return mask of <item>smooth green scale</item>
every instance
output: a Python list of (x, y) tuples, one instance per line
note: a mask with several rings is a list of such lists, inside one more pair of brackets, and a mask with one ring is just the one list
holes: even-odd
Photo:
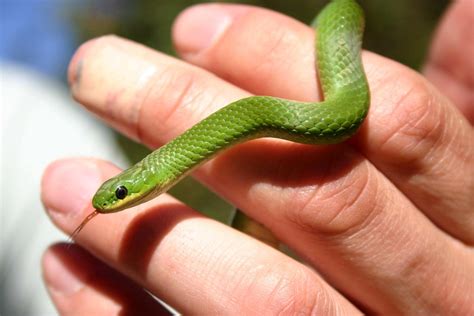
[[(275, 137), (303, 143), (316, 144), (324, 144), (341, 142), (354, 134), (366, 116), (369, 104), (369, 90), (361, 62), (360, 53), (364, 24), (363, 13), (360, 7), (352, 0), (334, 0), (324, 8), (317, 18), (317, 43), (316, 47), (319, 75), (324, 95), (326, 101), (318, 103), (304, 103), (264, 96), (257, 96), (243, 99), (230, 104), (211, 115), (175, 139), (146, 157), (140, 162), (102, 185), (93, 198), (93, 205), (99, 213), (116, 212), (144, 202), (166, 191), (196, 167), (230, 146), (248, 140), (263, 137)], [(127, 194), (118, 198), (116, 192), (118, 187), (125, 187)]]

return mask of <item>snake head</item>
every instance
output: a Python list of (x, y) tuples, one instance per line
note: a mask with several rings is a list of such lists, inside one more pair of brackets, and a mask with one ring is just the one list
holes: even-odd
[(137, 177), (137, 171), (141, 168), (137, 165), (108, 180), (102, 184), (95, 194), (91, 202), (98, 213), (111, 213), (120, 211), (131, 207), (149, 200), (155, 196), (156, 188), (147, 184), (152, 182), (146, 179), (152, 175), (142, 172)]

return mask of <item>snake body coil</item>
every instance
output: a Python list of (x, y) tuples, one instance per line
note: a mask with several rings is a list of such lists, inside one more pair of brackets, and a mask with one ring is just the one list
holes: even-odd
[(316, 20), (317, 28), (316, 51), (319, 76), (325, 101), (317, 103), (306, 103), (265, 96), (255, 96), (239, 100), (230, 104), (206, 118), (169, 143), (153, 152), (138, 163), (102, 185), (93, 198), (93, 205), (99, 213), (107, 213), (119, 211), (144, 202), (164, 192), (195, 168), (221, 151), (237, 143), (261, 137), (275, 137), (308, 144), (324, 144), (341, 142), (354, 134), (366, 116), (370, 102), (369, 91), (360, 56), (364, 21), (362, 9), (352, 0), (334, 0), (321, 11)]

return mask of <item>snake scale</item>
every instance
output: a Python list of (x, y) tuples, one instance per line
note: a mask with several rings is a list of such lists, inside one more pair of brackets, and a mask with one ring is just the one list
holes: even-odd
[(316, 66), (324, 98), (323, 102), (299, 102), (268, 96), (253, 96), (233, 102), (212, 114), (186, 131), (181, 135), (145, 157), (142, 161), (103, 183), (94, 196), (92, 202), (95, 209), (76, 230), (75, 235), (95, 214), (117, 212), (147, 201), (166, 191), (188, 174), (195, 168), (229, 147), (248, 140), (264, 137), (274, 137), (307, 144), (329, 144), (342, 142), (353, 135), (357, 131), (367, 114), (370, 101), (369, 89), (361, 60), (361, 47), (365, 21), (363, 11), (354, 0), (331, 0), (318, 15), (313, 24), (316, 29)]

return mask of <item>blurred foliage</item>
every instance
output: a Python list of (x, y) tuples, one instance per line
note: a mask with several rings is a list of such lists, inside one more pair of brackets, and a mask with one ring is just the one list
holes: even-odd
[[(449, 2), (448, 0), (393, 0), (389, 1), (371, 0), (358, 0), (366, 13), (367, 25), (364, 46), (367, 49), (401, 62), (413, 68), (419, 68), (425, 55), (432, 33), (441, 14)], [(81, 12), (75, 14), (83, 40), (105, 34), (113, 33), (139, 42), (169, 54), (174, 54), (170, 36), (172, 24), (177, 15), (186, 8), (194, 4), (207, 2), (194, 0), (138, 0), (134, 1), (116, 0), (90, 1)], [(243, 0), (241, 1), (218, 1), (222, 2), (235, 2), (249, 4), (268, 8), (291, 16), (305, 23), (309, 23), (328, 0)]]
[[(375, 0), (358, 0), (366, 13), (366, 32), (364, 42), (364, 48), (398, 61), (416, 69), (421, 67), (429, 45), (430, 39), (440, 16), (449, 2), (448, 0), (391, 0), (387, 1)], [(163, 52), (174, 55), (170, 34), (173, 21), (180, 12), (191, 5), (206, 2), (193, 0), (138, 0), (134, 1), (116, 0), (90, 1), (81, 12), (75, 12), (74, 17), (79, 27), (80, 37), (84, 40), (111, 33), (140, 42)], [(224, 222), (228, 222), (232, 214), (232, 207), (210, 192), (193, 179), (187, 178), (171, 190), (172, 194), (203, 213)], [(288, 15), (308, 24), (327, 1), (323, 0), (245, 0), (241, 1), (219, 1), (244, 3), (268, 8)], [(137, 161), (150, 151), (118, 135), (117, 141), (129, 155), (131, 164)]]

